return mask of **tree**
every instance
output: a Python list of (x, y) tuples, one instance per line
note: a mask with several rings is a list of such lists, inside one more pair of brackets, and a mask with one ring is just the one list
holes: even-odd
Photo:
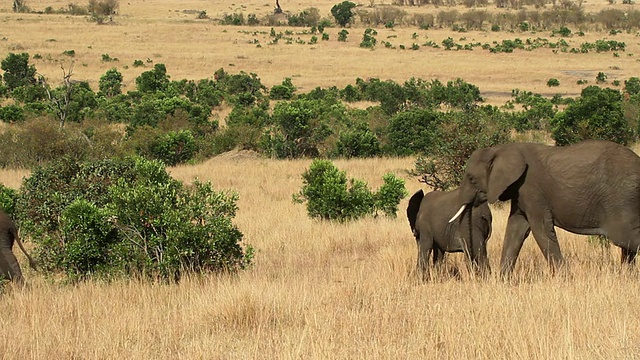
[(343, 1), (342, 3), (334, 5), (331, 9), (331, 13), (335, 19), (338, 24), (342, 27), (346, 27), (347, 24), (351, 23), (355, 15), (351, 10), (356, 7), (355, 3), (348, 1)]
[(1, 62), (0, 67), (4, 72), (2, 78), (8, 90), (12, 90), (21, 86), (31, 85), (36, 83), (35, 74), (36, 76), (36, 69), (34, 65), (29, 65), (29, 53), (23, 53), (19, 54), (9, 53), (9, 55)]
[(610, 140), (625, 145), (633, 140), (634, 132), (624, 116), (622, 108), (622, 94), (617, 90), (595, 86), (589, 86), (583, 90), (580, 98), (568, 106), (564, 112), (558, 112), (555, 117), (551, 120), (552, 136), (558, 146), (562, 146), (588, 139)]
[(103, 95), (109, 98), (121, 94), (122, 92), (121, 88), (123, 79), (122, 75), (116, 68), (112, 68), (105, 73), (99, 80), (99, 89), (102, 94)]
[(169, 84), (169, 77), (167, 74), (166, 66), (161, 63), (153, 65), (155, 69), (144, 72), (135, 80), (137, 89), (141, 92), (149, 92), (162, 91), (166, 90)]

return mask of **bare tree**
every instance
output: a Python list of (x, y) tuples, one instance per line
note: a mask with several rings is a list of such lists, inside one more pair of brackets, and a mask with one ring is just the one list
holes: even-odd
[(283, 12), (279, 4), (279, 2), (280, 1), (276, 0), (276, 8), (274, 10), (274, 14), (279, 14), (283, 13)]
[(63, 75), (63, 91), (60, 93), (51, 92), (51, 87), (48, 85), (44, 76), (40, 75), (39, 81), (45, 89), (50, 102), (49, 105), (55, 113), (60, 122), (60, 131), (64, 128), (73, 89), (73, 84), (71, 79), (75, 62), (73, 60), (65, 70), (65, 64), (61, 62), (61, 67)]

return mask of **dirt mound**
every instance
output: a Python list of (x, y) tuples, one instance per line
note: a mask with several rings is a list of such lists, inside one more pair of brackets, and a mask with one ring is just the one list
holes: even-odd
[(221, 160), (246, 160), (250, 159), (251, 160), (258, 159), (262, 157), (258, 152), (251, 150), (241, 150), (235, 149), (230, 151), (220, 154), (214, 157), (214, 159)]

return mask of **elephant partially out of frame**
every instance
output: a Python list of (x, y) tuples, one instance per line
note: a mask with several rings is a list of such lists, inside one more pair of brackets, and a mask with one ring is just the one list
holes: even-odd
[(499, 200), (512, 200), (506, 229), (501, 259), (501, 274), (506, 275), (511, 274), (525, 238), (532, 232), (538, 245), (547, 261), (554, 268), (562, 263), (563, 259), (555, 230), (556, 226), (576, 234), (593, 235), (604, 235), (614, 244), (622, 249), (622, 262), (633, 263), (640, 248), (640, 157), (624, 146), (609, 141), (590, 140), (564, 147), (557, 147), (531, 143), (513, 143), (475, 150), (469, 158), (455, 206), (460, 208), (458, 215), (471, 205), (480, 202), (494, 203)]
[(32, 269), (36, 269), (36, 263), (26, 251), (23, 246), (22, 242), (19, 238), (16, 226), (12, 219), (5, 213), (0, 210), (0, 277), (13, 281), (20, 286), (24, 286), (24, 280), (20, 266), (15, 256), (12, 251), (12, 248), (15, 241), (26, 256)]
[(470, 261), (474, 270), (481, 274), (487, 274), (490, 270), (487, 254), (487, 242), (492, 232), (492, 215), (487, 203), (483, 203), (476, 207), (467, 207), (460, 221), (449, 223), (448, 221), (457, 211), (456, 201), (459, 197), (459, 189), (447, 192), (433, 191), (426, 194), (420, 189), (410, 198), (407, 210), (407, 215), (411, 228), (416, 239), (418, 248), (417, 269), (423, 276), (427, 274), (429, 257), (432, 253), (434, 266), (443, 260), (445, 252), (463, 252)]

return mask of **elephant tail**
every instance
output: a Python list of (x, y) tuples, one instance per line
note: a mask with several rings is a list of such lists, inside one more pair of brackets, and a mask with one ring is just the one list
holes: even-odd
[(422, 199), (424, 198), (424, 193), (422, 189), (420, 189), (410, 198), (409, 203), (407, 209), (407, 216), (412, 230), (415, 236), (417, 237), (416, 229), (417, 215), (419, 211)]
[(23, 245), (19, 237), (18, 232), (15, 227), (12, 227), (10, 231), (11, 231), (12, 235), (23, 253), (24, 253), (27, 258), (29, 262), (30, 267), (35, 270), (37, 270), (37, 264), (32, 257), (28, 254)]

